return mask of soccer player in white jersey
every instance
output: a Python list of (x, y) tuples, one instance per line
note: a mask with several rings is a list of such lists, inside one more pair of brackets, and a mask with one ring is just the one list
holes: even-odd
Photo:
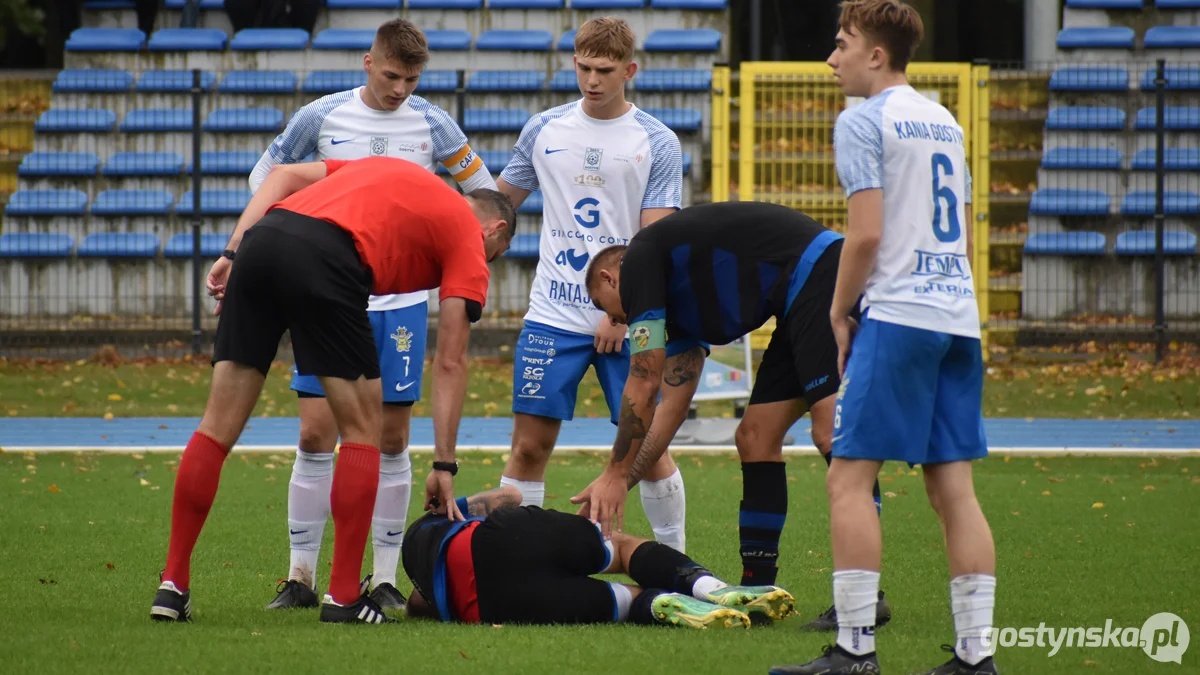
[[(990, 641), (995, 592), (995, 551), (990, 529), (974, 493), (971, 461), (987, 455), (981, 408), (983, 374), (979, 317), (971, 268), (971, 190), (962, 129), (949, 111), (910, 87), (904, 71), (924, 33), (919, 13), (899, 0), (854, 0), (843, 3), (835, 49), (828, 61), (846, 96), (866, 97), (866, 101), (839, 115), (834, 134), (837, 173), (848, 197), (849, 220), (830, 316), (844, 373), (834, 418), (833, 459), (828, 478), (834, 570), (833, 587), (838, 625), (837, 643), (807, 665), (771, 668), (774, 675), (879, 673), (874, 634), (882, 549), (879, 519), (870, 492), (884, 460), (896, 460), (922, 466), (928, 497), (942, 524), (950, 572), (950, 599), (956, 635), (952, 658), (927, 675), (990, 675), (996, 673)], [(862, 329), (849, 317), (855, 303), (864, 291)]]
[[(407, 20), (395, 19), (380, 25), (370, 52), (363, 56), (368, 85), (323, 97), (301, 108), (263, 155), (249, 179), (255, 191), (275, 165), (301, 162), (311, 153), (318, 159), (357, 159), (376, 155), (404, 158), (433, 171), (440, 161), (465, 192), (496, 186), (491, 174), (468, 144), (462, 130), (446, 112), (413, 93), (430, 55), (423, 32)], [(396, 575), (411, 492), (412, 472), (407, 449), (411, 407), (420, 396), (427, 327), (427, 292), (399, 295), (371, 296), (368, 308), (379, 356), (384, 402), (379, 485), (372, 524), (374, 558), (372, 598), (384, 609), (402, 609), (405, 599), (396, 587)], [(298, 393), (301, 424), (298, 452), (289, 487), (288, 518), (291, 554), (289, 577), (267, 609), (319, 606), (315, 571), (324, 528), (330, 511), (333, 453), (339, 433), (317, 377), (295, 373), (290, 387)]]
[[(622, 19), (606, 17), (586, 21), (576, 33), (574, 65), (583, 99), (536, 114), (523, 128), (510, 162), (498, 180), (498, 189), (510, 196), (518, 207), (539, 186), (544, 196), (540, 254), (525, 321), (514, 355), (512, 452), (500, 482), (520, 489), (525, 505), (541, 506), (544, 498), (544, 471), (563, 421), (573, 419), (579, 385), (589, 366), (594, 367), (615, 425), (630, 358), (625, 325), (612, 323), (589, 299), (584, 279), (589, 258), (610, 245), (626, 243), (640, 229), (679, 209), (682, 201), (682, 155), (678, 139), (671, 129), (624, 99), (624, 84), (635, 75), (633, 31)], [(657, 540), (681, 551), (685, 550), (683, 477), (666, 453), (640, 484), (641, 499)]]

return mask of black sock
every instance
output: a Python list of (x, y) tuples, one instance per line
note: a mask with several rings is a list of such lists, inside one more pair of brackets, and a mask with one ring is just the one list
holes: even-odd
[(779, 538), (786, 518), (788, 497), (787, 492), (786, 466), (784, 462), (742, 462), (743, 498), (740, 504), (739, 524), (740, 551), (743, 564), (742, 585), (773, 585), (776, 581)]
[(658, 623), (653, 619), (652, 606), (653, 600), (658, 596), (666, 592), (660, 589), (650, 588), (643, 588), (638, 596), (631, 602), (628, 620), (636, 625), (652, 625)]
[[(877, 476), (874, 484), (873, 491), (873, 497), (875, 505), (877, 509), (877, 514), (881, 515), (882, 504), (881, 499), (881, 493), (879, 481)], [(822, 456), (828, 465), (831, 465), (832, 457), (831, 453), (829, 454), (823, 454)]]
[(648, 540), (636, 548), (630, 559), (628, 574), (640, 587), (647, 588), (666, 589), (670, 592), (676, 592), (691, 596), (694, 582), (702, 576), (712, 576), (711, 572), (688, 557), (667, 545)]

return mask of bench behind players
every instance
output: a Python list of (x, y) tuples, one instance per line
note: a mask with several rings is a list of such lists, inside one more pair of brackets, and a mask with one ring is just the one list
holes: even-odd
[[(521, 494), (515, 486), (506, 486), (457, 501), (459, 510), (469, 517), (458, 523), (436, 513), (427, 514), (409, 526), (403, 544), (403, 565), (415, 588), (407, 604), (408, 615), (469, 623), (579, 624), (621, 622), (676, 625), (703, 628), (750, 627), (749, 613), (761, 613), (776, 620), (789, 615), (795, 603), (791, 595), (778, 587), (730, 587), (682, 553), (664, 544), (619, 534), (606, 541), (593, 523), (583, 517), (533, 506), (520, 506)], [(595, 574), (628, 574), (638, 585), (627, 585), (594, 578)]]

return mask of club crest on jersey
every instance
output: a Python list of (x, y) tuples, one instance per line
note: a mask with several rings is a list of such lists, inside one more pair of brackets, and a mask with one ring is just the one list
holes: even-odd
[(603, 149), (589, 147), (585, 149), (584, 158), (584, 163), (583, 167), (585, 171), (590, 171), (595, 172), (600, 171), (603, 152)]
[(387, 154), (389, 141), (388, 137), (371, 137), (370, 142), (370, 154), (374, 156), (382, 156)]
[(397, 352), (409, 352), (411, 348), (411, 343), (413, 335), (406, 327), (401, 326), (390, 336), (395, 342)]
[(650, 338), (650, 329), (646, 326), (639, 326), (632, 332), (631, 339), (634, 345), (640, 350), (645, 349), (649, 342)]

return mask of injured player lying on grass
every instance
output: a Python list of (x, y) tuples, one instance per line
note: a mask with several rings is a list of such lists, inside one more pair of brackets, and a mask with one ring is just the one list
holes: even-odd
[[(661, 543), (618, 533), (605, 541), (594, 523), (583, 517), (521, 504), (520, 491), (510, 485), (456, 501), (467, 521), (450, 521), (445, 515), (431, 512), (410, 525), (402, 544), (403, 567), (415, 586), (407, 606), (408, 616), (469, 623), (578, 624), (622, 622), (687, 626), (698, 628), (750, 628), (749, 613), (760, 613), (778, 621), (794, 611), (794, 598), (785, 590), (772, 586), (730, 586), (685, 555)], [(590, 576), (598, 574), (627, 574), (637, 585), (612, 583)]]

